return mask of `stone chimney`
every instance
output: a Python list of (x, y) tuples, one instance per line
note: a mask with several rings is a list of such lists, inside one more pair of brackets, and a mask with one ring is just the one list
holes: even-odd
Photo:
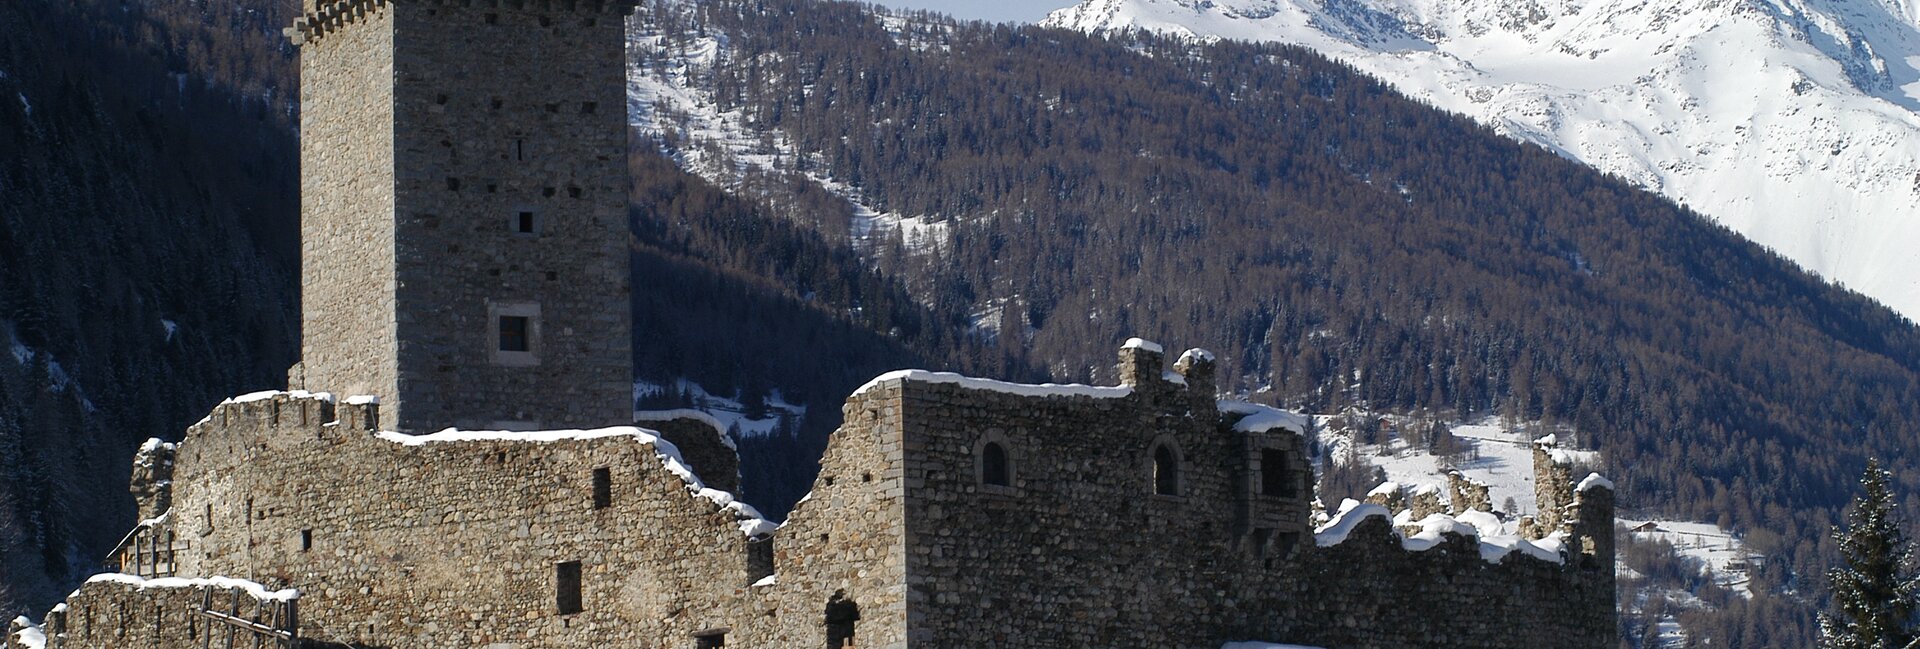
[(1164, 364), (1164, 349), (1158, 344), (1139, 338), (1131, 338), (1122, 347), (1119, 354), (1118, 372), (1121, 385), (1141, 389), (1157, 386), (1164, 382), (1162, 375)]

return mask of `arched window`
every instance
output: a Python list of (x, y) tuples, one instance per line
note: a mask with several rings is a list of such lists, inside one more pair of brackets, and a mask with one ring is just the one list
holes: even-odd
[(1154, 494), (1160, 495), (1179, 496), (1180, 462), (1177, 452), (1170, 446), (1163, 444), (1156, 446), (1153, 455), (1153, 470), (1152, 474)]
[(988, 442), (982, 447), (980, 455), (980, 479), (983, 485), (1003, 487), (1011, 487), (1011, 471), (1010, 462), (1007, 451), (1003, 445), (997, 442)]

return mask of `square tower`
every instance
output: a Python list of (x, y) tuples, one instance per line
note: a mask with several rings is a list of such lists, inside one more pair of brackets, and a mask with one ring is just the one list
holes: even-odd
[(301, 51), (302, 359), (289, 378), (296, 388), (382, 397), (383, 427), (425, 433), (442, 427), (523, 429), (614, 425), (632, 420), (625, 101), (624, 19), (632, 0), (304, 0), (304, 14), (287, 33)]

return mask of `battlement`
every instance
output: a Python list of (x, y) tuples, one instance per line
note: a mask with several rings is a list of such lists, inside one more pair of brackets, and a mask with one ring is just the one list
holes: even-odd
[(391, 4), (397, 2), (434, 6), (519, 11), (547, 14), (568, 13), (609, 15), (616, 20), (633, 10), (637, 0), (303, 0), (303, 15), (296, 18), (292, 26), (284, 30), (285, 35), (296, 46), (318, 41), (328, 35), (386, 9)]

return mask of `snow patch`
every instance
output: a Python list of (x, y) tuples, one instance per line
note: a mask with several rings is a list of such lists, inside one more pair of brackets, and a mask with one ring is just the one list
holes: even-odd
[(1575, 489), (1576, 492), (1585, 492), (1591, 489), (1605, 489), (1609, 491), (1616, 491), (1615, 487), (1613, 482), (1605, 478), (1598, 473), (1591, 473), (1580, 482), (1579, 482)]
[(24, 616), (14, 618), (14, 624), (23, 627), (20, 631), (16, 632), (13, 637), (15, 642), (26, 649), (46, 649), (46, 637), (42, 626), (34, 624)]
[(1127, 340), (1122, 347), (1124, 349), (1141, 349), (1148, 352), (1156, 354), (1164, 354), (1164, 349), (1160, 344), (1140, 338), (1136, 337)]
[(1300, 434), (1305, 434), (1311, 427), (1312, 419), (1305, 415), (1271, 407), (1243, 401), (1222, 399), (1217, 402), (1217, 407), (1221, 413), (1240, 415), (1244, 416), (1233, 426), (1236, 431), (1254, 433), (1265, 433), (1277, 428), (1285, 429)]
[(290, 601), (300, 598), (298, 589), (268, 590), (265, 586), (251, 581), (225, 577), (193, 578), (168, 577), (151, 579), (120, 573), (105, 573), (91, 576), (86, 583), (112, 583), (125, 585), (143, 590), (151, 588), (169, 589), (207, 587), (228, 590), (242, 590), (255, 599), (265, 601)]

